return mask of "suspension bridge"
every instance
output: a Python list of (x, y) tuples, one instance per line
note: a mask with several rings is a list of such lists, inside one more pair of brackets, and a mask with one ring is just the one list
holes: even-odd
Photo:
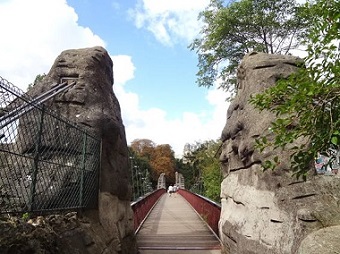
[[(145, 254), (160, 253), (190, 253), (201, 254), (210, 253), (214, 254), (221, 253), (221, 245), (218, 236), (209, 225), (202, 217), (214, 216), (219, 215), (218, 206), (214, 207), (214, 205), (206, 202), (193, 194), (184, 190), (180, 190), (175, 194), (171, 196), (167, 194), (162, 194), (153, 207), (147, 214), (147, 215), (138, 226), (136, 230), (137, 242), (140, 253)], [(205, 206), (205, 214), (198, 213), (184, 197), (183, 193), (189, 194), (193, 202), (197, 202), (199, 206)], [(208, 221), (213, 222), (212, 217)], [(213, 215), (214, 211), (217, 214)]]

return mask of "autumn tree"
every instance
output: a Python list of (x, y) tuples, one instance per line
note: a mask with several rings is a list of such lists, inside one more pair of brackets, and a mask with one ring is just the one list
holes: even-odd
[(175, 177), (175, 163), (174, 152), (169, 144), (165, 144), (157, 145), (152, 141), (148, 139), (137, 139), (131, 142), (131, 148), (138, 156), (146, 159), (150, 164), (152, 170), (151, 173), (152, 180), (157, 183), (158, 178), (161, 173), (165, 173), (166, 177), (167, 177), (167, 181), (174, 183)]
[(199, 18), (204, 24), (200, 32), (200, 37), (195, 39), (189, 46), (190, 50), (195, 50), (198, 55), (198, 64), (199, 70), (197, 74), (198, 78), (197, 80), (198, 86), (211, 87), (218, 78), (221, 82), (220, 88), (233, 94), (236, 92), (236, 70), (238, 65), (245, 54), (254, 51), (276, 54), (288, 54), (289, 50), (297, 47), (308, 23), (305, 16), (300, 15), (300, 9), (295, 0), (247, 0), (233, 1), (211, 0), (209, 5), (204, 11), (199, 14)]
[(175, 160), (174, 153), (170, 145), (166, 144), (161, 144), (163, 145), (157, 145), (155, 149), (152, 157), (150, 162), (154, 170), (158, 176), (162, 173), (165, 173), (166, 178), (167, 176), (167, 181), (173, 183), (175, 182)]
[(149, 159), (150, 159), (155, 149), (156, 145), (152, 140), (146, 139), (136, 139), (131, 142), (131, 149), (139, 155), (139, 156), (148, 158)]

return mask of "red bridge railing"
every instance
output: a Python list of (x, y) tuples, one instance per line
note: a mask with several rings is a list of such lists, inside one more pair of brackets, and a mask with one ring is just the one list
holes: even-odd
[(184, 189), (181, 189), (177, 192), (181, 195), (187, 200), (196, 211), (206, 222), (215, 233), (218, 237), (219, 235), (218, 224), (220, 217), (221, 210), (221, 206), (218, 204), (200, 195), (191, 192)]
[(166, 191), (165, 189), (159, 189), (149, 194), (143, 198), (137, 201), (132, 203), (131, 206), (134, 213), (134, 229), (136, 233), (139, 229), (139, 228), (148, 214), (159, 199)]

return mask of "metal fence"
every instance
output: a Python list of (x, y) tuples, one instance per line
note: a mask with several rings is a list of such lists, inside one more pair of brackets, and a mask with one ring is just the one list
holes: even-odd
[(100, 140), (89, 132), (48, 109), (38, 100), (31, 99), (19, 89), (0, 77), (0, 213), (15, 213), (36, 212), (69, 209), (89, 207), (95, 207), (97, 202), (98, 188), (98, 174), (100, 166), (100, 156), (101, 144)]
[(216, 235), (218, 238), (219, 234), (219, 229), (218, 225), (220, 218), (221, 211), (221, 207), (220, 204), (216, 203), (213, 201), (203, 196), (191, 192), (184, 189), (181, 189), (177, 192), (181, 195), (186, 199), (195, 210), (205, 221), (211, 229)]
[(151, 192), (141, 199), (132, 203), (131, 207), (134, 213), (134, 225), (135, 233), (137, 233), (146, 218), (148, 214), (156, 203), (157, 203), (159, 199), (166, 191), (163, 187), (152, 192)]

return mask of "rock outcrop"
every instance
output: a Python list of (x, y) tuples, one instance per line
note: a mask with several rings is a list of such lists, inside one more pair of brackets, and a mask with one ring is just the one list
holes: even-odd
[[(267, 88), (274, 85), (279, 78), (288, 76), (297, 70), (297, 63), (301, 60), (293, 56), (271, 55), (253, 52), (245, 56), (238, 69), (238, 93), (228, 109), (226, 125), (222, 133), (223, 148), (220, 159), (224, 176), (221, 188), (222, 208), (219, 227), (221, 237), (226, 253), (235, 254), (289, 254), (334, 253), (328, 250), (334, 250), (334, 235), (339, 235), (340, 215), (339, 203), (340, 197), (340, 182), (337, 176), (312, 175), (316, 169), (312, 168), (307, 181), (299, 181), (290, 175), (290, 150), (279, 151), (266, 150), (260, 153), (254, 149), (255, 139), (264, 133), (268, 133), (271, 122), (276, 118), (270, 111), (258, 111), (249, 102), (250, 96), (263, 91)], [(277, 154), (282, 162), (275, 171), (262, 171), (261, 163)], [(310, 248), (312, 241), (316, 247)]]
[[(66, 242), (73, 238), (78, 240), (78, 253), (104, 253), (108, 254), (123, 253), (137, 253), (133, 224), (133, 214), (130, 203), (132, 193), (129, 181), (129, 159), (124, 126), (122, 121), (119, 103), (113, 92), (113, 63), (106, 50), (101, 47), (88, 48), (63, 51), (57, 58), (51, 69), (44, 79), (29, 90), (29, 97), (34, 98), (51, 89), (55, 84), (65, 81), (76, 81), (75, 85), (45, 103), (47, 107), (80, 126), (101, 139), (101, 162), (99, 182), (99, 187), (98, 200), (98, 208), (84, 213), (85, 223), (78, 223), (77, 229), (68, 234), (61, 235)], [(34, 144), (36, 138), (31, 138), (30, 126), (37, 126), (38, 121), (28, 119), (20, 122), (18, 131), (17, 146), (21, 154), (29, 153)], [(48, 155), (51, 161), (56, 156), (61, 156), (59, 152), (65, 150), (65, 143), (57, 142), (57, 138), (63, 135), (67, 130), (62, 130), (56, 126), (48, 126), (56, 123), (52, 122), (43, 128), (51, 128), (55, 131), (46, 134), (41, 142), (43, 147), (57, 153)], [(59, 181), (67, 181), (67, 175), (61, 175)], [(74, 154), (78, 157), (78, 152), (74, 149)], [(71, 138), (76, 136), (70, 135)], [(72, 253), (65, 251), (64, 253)]]

